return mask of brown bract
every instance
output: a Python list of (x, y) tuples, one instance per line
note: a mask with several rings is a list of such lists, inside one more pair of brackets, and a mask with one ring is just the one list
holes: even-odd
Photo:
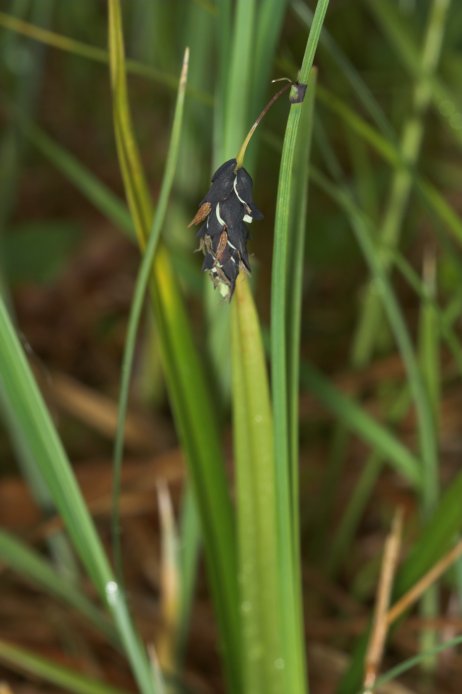
[(211, 210), (212, 206), (210, 202), (204, 202), (200, 207), (191, 222), (189, 223), (188, 228), (189, 228), (202, 222), (209, 214)]

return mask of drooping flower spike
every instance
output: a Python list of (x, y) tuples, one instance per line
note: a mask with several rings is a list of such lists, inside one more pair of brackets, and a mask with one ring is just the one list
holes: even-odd
[(250, 223), (255, 219), (262, 219), (263, 216), (254, 203), (252, 195), (252, 179), (244, 168), (236, 169), (237, 159), (231, 159), (219, 167), (212, 177), (212, 184), (207, 194), (202, 200), (198, 211), (190, 225), (203, 223), (198, 232), (199, 246), (205, 256), (202, 269), (209, 272), (215, 287), (219, 288), (224, 297), (230, 299), (234, 291), (235, 283), (240, 270), (244, 268), (250, 272), (250, 267), (247, 249), (248, 232), (245, 222)]
[(230, 300), (233, 294), (237, 277), (241, 269), (250, 272), (250, 266), (247, 248), (247, 242), (249, 235), (246, 224), (264, 217), (254, 203), (252, 193), (253, 182), (251, 176), (242, 166), (247, 146), (257, 126), (271, 106), (288, 88), (295, 85), (288, 79), (289, 84), (285, 85), (278, 93), (273, 96), (251, 128), (236, 158), (228, 161), (221, 165), (212, 176), (210, 189), (201, 202), (198, 211), (189, 226), (202, 224), (197, 233), (199, 240), (199, 248), (205, 255), (202, 269), (210, 274), (215, 287), (218, 287), (222, 296)]

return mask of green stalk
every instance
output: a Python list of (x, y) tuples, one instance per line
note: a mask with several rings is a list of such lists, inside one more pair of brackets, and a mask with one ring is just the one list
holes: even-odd
[[(246, 278), (239, 278), (233, 307), (233, 397), (234, 433), (237, 486), (237, 509), (241, 587), (244, 690), (250, 694), (285, 691), (303, 694), (307, 688), (303, 628), (303, 614), (300, 590), (300, 566), (298, 540), (298, 494), (297, 477), (289, 459), (277, 460), (273, 444), (273, 423), (261, 333), (251, 294)], [(293, 104), (286, 131), (278, 195), (278, 210), (287, 209), (294, 213), (277, 219), (280, 237), (290, 236), (293, 246), (283, 255), (290, 281), (275, 285), (276, 291), (291, 299), (296, 315), (282, 316), (289, 357), (284, 366), (288, 373), (284, 416), (289, 419), (292, 438), (291, 455), (297, 457), (297, 425), (290, 417), (299, 418), (294, 400), (298, 397), (299, 318), (308, 160), (314, 97), (314, 80), (310, 78), (310, 92), (304, 103)], [(309, 37), (299, 78), (305, 84), (308, 80), (315, 51), (328, 3), (320, 1), (312, 31)], [(236, 132), (242, 137), (243, 127), (235, 127), (234, 120), (227, 114), (233, 125), (227, 132), (226, 143), (236, 143)], [(241, 31), (244, 12), (241, 2), (237, 17), (237, 32)], [(248, 137), (239, 152), (237, 167), (242, 166)], [(232, 94), (237, 65), (232, 62), (230, 89)], [(280, 475), (285, 473), (287, 486), (284, 490), (279, 483)], [(236, 110), (236, 102), (229, 100), (227, 105)], [(234, 46), (242, 46), (236, 35)], [(240, 63), (242, 73), (246, 51)], [(247, 26), (242, 38), (245, 46)], [(281, 473), (280, 469), (284, 464), (287, 468)]]
[(244, 690), (247, 694), (277, 693), (284, 691), (298, 691), (287, 687), (289, 673), (285, 666), (284, 645), (281, 640), (281, 615), (277, 601), (278, 593), (278, 548), (275, 538), (277, 534), (275, 511), (276, 483), (275, 479), (272, 417), (265, 357), (258, 318), (247, 278), (241, 274), (238, 280), (232, 307), (232, 325), (234, 446), (236, 467), (240, 577), (241, 631), (243, 643), (242, 654)]
[[(300, 276), (301, 269), (295, 266), (294, 248), (303, 249), (303, 221), (296, 217), (304, 214), (306, 190), (301, 190), (297, 179), (306, 167), (309, 154), (309, 137), (314, 94), (306, 96), (304, 103), (292, 103), (287, 123), (281, 160), (275, 222), (271, 302), (271, 365), (277, 496), (276, 503), (279, 570), (280, 607), (282, 619), (282, 638), (285, 649), (285, 667), (291, 678), (287, 691), (304, 692), (307, 687), (305, 656), (303, 644), (303, 614), (300, 579), (298, 511), (298, 452), (293, 417), (297, 417), (298, 363), (299, 316), (293, 317), (294, 308), (299, 312), (301, 287)], [(314, 85), (310, 74), (329, 0), (319, 0), (317, 6), (298, 79), (299, 83)], [(292, 268), (296, 274), (292, 277)]]

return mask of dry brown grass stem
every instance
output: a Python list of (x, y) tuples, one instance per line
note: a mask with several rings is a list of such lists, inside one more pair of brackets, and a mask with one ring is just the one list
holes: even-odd
[(386, 617), (388, 627), (414, 604), (433, 583), (462, 555), (462, 539), (424, 575), (388, 612)]
[(395, 513), (390, 533), (386, 540), (378, 589), (372, 630), (368, 646), (365, 662), (364, 687), (365, 692), (371, 691), (376, 679), (382, 656), (389, 624), (387, 620), (387, 615), (393, 583), (399, 558), (402, 533), (403, 512), (400, 507)]

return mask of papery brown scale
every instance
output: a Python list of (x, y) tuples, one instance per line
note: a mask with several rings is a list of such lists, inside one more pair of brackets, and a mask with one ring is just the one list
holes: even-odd
[(228, 240), (228, 236), (226, 230), (223, 230), (219, 240), (216, 252), (216, 259), (221, 262), (223, 255), (224, 252), (227, 246)]
[(204, 202), (200, 207), (194, 217), (189, 224), (188, 227), (189, 228), (200, 223), (205, 220), (210, 213), (212, 206), (210, 202)]

